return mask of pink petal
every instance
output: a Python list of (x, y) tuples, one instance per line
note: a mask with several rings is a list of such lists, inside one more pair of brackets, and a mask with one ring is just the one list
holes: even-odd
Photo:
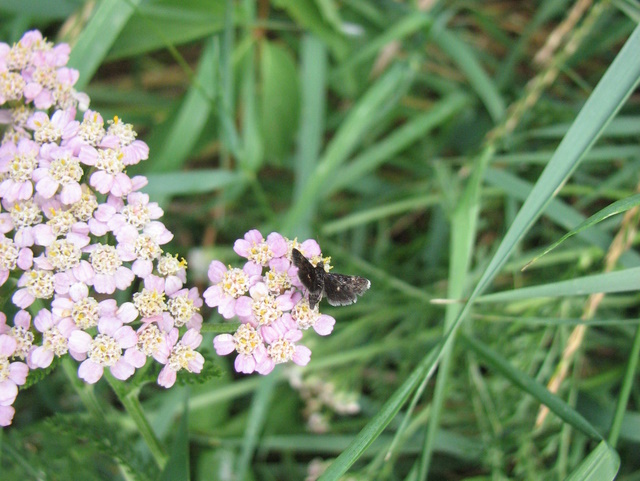
[(333, 317), (323, 314), (317, 318), (313, 327), (316, 333), (322, 336), (329, 335), (332, 331), (336, 321)]
[(320, 255), (321, 253), (320, 247), (318, 243), (314, 239), (310, 239), (305, 241), (301, 244), (301, 250), (304, 255), (309, 258)]
[(168, 366), (165, 366), (161, 371), (158, 377), (158, 384), (163, 387), (168, 388), (172, 387), (176, 380), (176, 372)]
[(17, 346), (17, 341), (11, 336), (7, 334), (2, 334), (0, 337), (0, 356), (9, 357), (13, 355)]
[(129, 326), (123, 326), (117, 330), (114, 334), (114, 338), (118, 341), (119, 348), (126, 349), (135, 346), (138, 340), (136, 332)]
[(120, 358), (114, 365), (110, 367), (110, 371), (112, 375), (116, 378), (121, 380), (125, 380), (132, 376), (136, 369), (123, 358)]
[(64, 205), (68, 205), (72, 204), (80, 200), (82, 196), (82, 190), (80, 186), (77, 182), (73, 182), (65, 185), (63, 187), (60, 195), (60, 199)]
[(243, 271), (250, 277), (257, 276), (261, 276), (262, 272), (262, 266), (252, 261), (248, 261), (243, 267)]
[(31, 321), (31, 316), (29, 312), (22, 310), (15, 315), (14, 320), (14, 325), (20, 327), (22, 327), (26, 329), (29, 329)]
[(119, 290), (124, 290), (128, 288), (131, 284), (135, 278), (135, 276), (132, 271), (128, 268), (122, 266), (117, 269), (115, 276), (115, 280), (116, 286)]
[(54, 320), (51, 312), (46, 309), (41, 309), (38, 313), (34, 319), (34, 325), (38, 331), (43, 332), (51, 328), (54, 324)]
[(104, 369), (101, 365), (99, 365), (88, 359), (81, 363), (78, 372), (78, 377), (86, 382), (90, 384), (96, 383), (103, 375)]
[(198, 351), (194, 352), (194, 357), (190, 360), (188, 364), (188, 368), (189, 372), (196, 373), (200, 373), (202, 370), (204, 363), (204, 358)]
[(280, 338), (280, 334), (274, 326), (270, 325), (265, 325), (260, 328), (260, 333), (265, 342), (271, 344)]
[(93, 286), (96, 291), (101, 294), (111, 294), (115, 291), (116, 287), (116, 283), (114, 278), (110, 275), (102, 274), (96, 274), (94, 280)]
[(84, 331), (80, 330), (74, 330), (69, 338), (69, 348), (77, 352), (84, 353), (88, 352), (92, 341), (91, 335)]
[(212, 284), (217, 284), (222, 281), (224, 275), (227, 271), (227, 267), (220, 261), (215, 260), (210, 263), (208, 270), (208, 277)]
[(264, 238), (260, 232), (260, 231), (256, 229), (253, 229), (244, 234), (244, 239), (247, 241), (251, 244), (259, 244), (263, 242)]
[(15, 413), (15, 409), (11, 406), (4, 406), (0, 405), (0, 426), (9, 426), (12, 422)]
[(252, 312), (253, 300), (249, 297), (245, 296), (241, 296), (236, 300), (235, 307), (235, 312), (238, 316), (247, 317), (252, 316)]
[(124, 323), (127, 324), (134, 321), (138, 316), (138, 312), (133, 303), (131, 302), (124, 302), (118, 309), (116, 314), (119, 320)]
[(130, 178), (126, 174), (122, 173), (115, 174), (114, 182), (111, 188), (111, 193), (117, 197), (121, 197), (125, 196), (132, 191), (133, 186)]
[(248, 374), (252, 373), (255, 369), (256, 365), (255, 359), (249, 355), (239, 354), (236, 358), (234, 364), (236, 371), (241, 373)]
[(223, 294), (222, 287), (218, 285), (208, 287), (203, 293), (203, 295), (206, 304), (210, 307), (217, 307), (220, 303), (222, 299)]
[(249, 257), (251, 247), (251, 243), (250, 243), (244, 239), (239, 239), (234, 242), (234, 246), (233, 249), (239, 256), (247, 258)]
[(5, 380), (7, 381), (0, 382), (0, 406), (7, 406), (13, 404), (16, 398), (18, 393), (18, 389), (15, 383), (9, 380)]
[(36, 184), (36, 191), (46, 199), (53, 197), (55, 194), (60, 184), (56, 181), (49, 177), (45, 177)]
[(35, 301), (35, 297), (28, 293), (26, 289), (18, 289), (12, 297), (13, 304), (20, 308), (24, 309), (28, 307)]
[(230, 334), (220, 334), (214, 338), (213, 343), (216, 353), (220, 356), (227, 355), (235, 350), (235, 342), (233, 336)]
[(235, 314), (235, 308), (236, 300), (232, 297), (228, 295), (225, 295), (222, 300), (222, 301), (218, 307), (218, 311), (220, 315), (221, 315), (226, 319), (231, 319)]
[(40, 346), (31, 352), (29, 358), (30, 363), (30, 367), (35, 368), (46, 368), (52, 363), (54, 356), (53, 352), (44, 348)]
[(27, 270), (31, 268), (33, 264), (33, 252), (28, 247), (20, 249), (17, 261), (17, 266), (23, 270)]
[(285, 339), (291, 342), (296, 342), (300, 340), (302, 338), (303, 334), (301, 330), (295, 329), (294, 330), (290, 330), (285, 333), (283, 337)]
[(184, 335), (182, 339), (182, 344), (192, 349), (199, 347), (202, 341), (203, 337), (197, 330), (193, 329), (189, 329)]
[(173, 275), (167, 277), (165, 283), (165, 291), (167, 295), (171, 296), (181, 289), (183, 285), (183, 281), (178, 277)]
[(113, 184), (113, 176), (103, 171), (96, 171), (91, 175), (90, 180), (90, 185), (103, 195), (109, 193)]
[(275, 367), (275, 361), (271, 358), (267, 356), (268, 357), (265, 357), (263, 361), (258, 364), (257, 369), (256, 369), (258, 373), (262, 375), (266, 375), (273, 371)]
[(284, 237), (280, 234), (276, 232), (273, 232), (268, 235), (267, 239), (267, 243), (271, 251), (274, 255), (274, 257), (280, 257), (285, 256), (288, 250), (288, 246), (287, 242)]
[(311, 350), (304, 346), (296, 346), (294, 354), (292, 358), (293, 362), (301, 366), (305, 366), (309, 363), (311, 355)]
[(141, 368), (146, 364), (147, 356), (141, 351), (135, 348), (130, 348), (125, 351), (124, 358), (131, 365), (136, 368)]

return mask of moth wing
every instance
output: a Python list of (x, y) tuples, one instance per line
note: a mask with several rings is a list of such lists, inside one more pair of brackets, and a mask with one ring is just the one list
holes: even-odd
[(322, 266), (318, 266), (314, 267), (297, 249), (293, 249), (292, 254), (293, 263), (298, 269), (298, 277), (309, 293), (309, 304), (312, 309), (316, 306), (323, 296), (324, 288), (324, 280), (325, 274)]
[(292, 257), (293, 263), (298, 269), (298, 276), (303, 285), (309, 290), (311, 290), (316, 282), (316, 272), (314, 267), (298, 250), (294, 249), (292, 251)]
[(370, 280), (361, 277), (329, 273), (325, 275), (324, 284), (324, 292), (329, 303), (333, 306), (341, 306), (353, 304), (357, 301), (357, 296), (361, 295), (369, 289), (370, 285)]

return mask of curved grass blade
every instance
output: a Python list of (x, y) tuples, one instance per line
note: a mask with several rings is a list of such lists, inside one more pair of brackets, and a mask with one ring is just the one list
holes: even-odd
[(640, 205), (640, 193), (613, 203), (588, 218), (577, 227), (566, 234), (525, 265), (522, 269), (523, 271), (539, 259), (557, 247), (570, 237), (612, 216), (626, 211), (639, 205)]
[(512, 251), (536, 220), (540, 217), (559, 189), (577, 167), (582, 158), (600, 136), (605, 128), (640, 82), (640, 58), (637, 54), (637, 47), (640, 43), (640, 26), (637, 26), (587, 101), (558, 147), (549, 163), (542, 173), (524, 204), (518, 213), (484, 273), (470, 297), (470, 302), (464, 307), (459, 316), (459, 320), (466, 316), (471, 302), (486, 289), (508, 259)]
[(576, 469), (567, 477), (565, 481), (611, 481), (615, 479), (619, 469), (620, 463), (618, 453), (603, 440)]

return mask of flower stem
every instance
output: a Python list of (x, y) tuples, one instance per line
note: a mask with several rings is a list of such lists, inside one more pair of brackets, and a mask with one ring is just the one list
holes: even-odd
[(167, 455), (151, 426), (144, 414), (143, 410), (138, 398), (139, 389), (128, 390), (124, 384), (116, 380), (109, 372), (105, 371), (105, 377), (114, 392), (137, 427), (141, 435), (145, 441), (154, 459), (156, 464), (161, 470), (165, 467), (167, 460)]
[(64, 372), (80, 399), (82, 403), (92, 416), (104, 420), (105, 416), (105, 413), (96, 396), (92, 386), (85, 383), (77, 376), (77, 366), (70, 357), (66, 356), (61, 359), (61, 364)]

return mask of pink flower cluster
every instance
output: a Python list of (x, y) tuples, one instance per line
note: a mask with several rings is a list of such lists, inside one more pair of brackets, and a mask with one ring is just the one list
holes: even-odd
[[(23, 385), (29, 370), (48, 367), (55, 357), (68, 355), (81, 362), (77, 375), (87, 383), (97, 383), (107, 367), (115, 378), (126, 380), (151, 357), (163, 365), (157, 383), (168, 388), (174, 384), (179, 369), (200, 373), (205, 359), (195, 350), (201, 343), (202, 301), (196, 288), (186, 289), (186, 262), (162, 250), (174, 235), (159, 220), (164, 211), (139, 190), (147, 184), (145, 176), (128, 177), (126, 168), (148, 158), (148, 145), (137, 139), (134, 129), (116, 117), (106, 124), (98, 112), (86, 111), (81, 121), (76, 120), (76, 106), (88, 105), (88, 97), (73, 90), (78, 71), (65, 67), (69, 52), (68, 45), (54, 46), (33, 30), (12, 46), (0, 42), (0, 127), (3, 133), (0, 149), (0, 280), (2, 296), (9, 292), (17, 313), (9, 324), (4, 313), (0, 318), (0, 425), (10, 425), (18, 386)], [(112, 295), (117, 291), (130, 291), (131, 286), (141, 286), (127, 301), (119, 304)]]
[(292, 263), (291, 253), (294, 248), (309, 258), (314, 265), (321, 261), (329, 270), (329, 259), (321, 257), (320, 247), (315, 240), (308, 240), (301, 243), (288, 239), (274, 231), (265, 239), (258, 230), (251, 230), (234, 243), (234, 252), (248, 260), (242, 268), (226, 267), (221, 261), (214, 261), (209, 265), (208, 276), (212, 284), (203, 294), (206, 303), (211, 307), (217, 307), (218, 311), (225, 319), (238, 318), (242, 324), (234, 334), (222, 334), (214, 337), (214, 347), (218, 355), (227, 355), (236, 350), (235, 370), (247, 374), (255, 371), (264, 375), (270, 373), (277, 364), (292, 361), (299, 365), (306, 365), (310, 359), (311, 351), (305, 346), (298, 344), (303, 335), (302, 331), (311, 328), (318, 334), (324, 336), (332, 332), (335, 321), (333, 317), (319, 313), (317, 304), (312, 310), (303, 293), (303, 287), (297, 276), (297, 268)]

